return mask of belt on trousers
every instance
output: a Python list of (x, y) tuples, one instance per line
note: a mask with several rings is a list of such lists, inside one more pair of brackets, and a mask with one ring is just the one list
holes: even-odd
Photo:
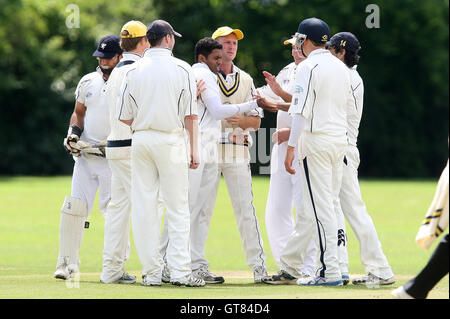
[(110, 148), (119, 147), (127, 147), (132, 145), (132, 141), (131, 139), (127, 139), (125, 140), (108, 140), (107, 143), (106, 147), (112, 147)]

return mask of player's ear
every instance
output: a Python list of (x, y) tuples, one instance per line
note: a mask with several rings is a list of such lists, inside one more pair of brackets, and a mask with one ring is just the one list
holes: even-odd
[(198, 61), (199, 63), (206, 62), (207, 59), (206, 58), (203, 54), (199, 54), (198, 57)]

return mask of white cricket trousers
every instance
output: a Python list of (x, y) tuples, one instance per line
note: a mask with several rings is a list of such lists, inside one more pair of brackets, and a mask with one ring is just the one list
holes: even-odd
[[(218, 162), (217, 157), (218, 155), (217, 142), (208, 137), (204, 138), (203, 134), (199, 134), (200, 158), (200, 163), (198, 169), (189, 169), (189, 198), (190, 220), (190, 240), (191, 260), (195, 260), (204, 256), (204, 245), (198, 241), (204, 238), (195, 235), (198, 228), (202, 229), (205, 225), (200, 225), (205, 222), (208, 229), (211, 217), (206, 215), (206, 211), (207, 205), (213, 193), (215, 185), (215, 180), (218, 173)], [(165, 262), (166, 260), (167, 245), (169, 241), (168, 236), (168, 223), (165, 221), (163, 232), (161, 237), (160, 252)], [(195, 247), (200, 247), (201, 251), (196, 250)]]
[(343, 172), (342, 184), (340, 192), (340, 200), (343, 213), (349, 224), (353, 230), (360, 244), (360, 255), (361, 261), (367, 271), (380, 278), (387, 279), (394, 275), (385, 255), (383, 253), (381, 244), (378, 238), (374, 224), (368, 212), (365, 204), (362, 198), (358, 178), (358, 169), (360, 161), (359, 151), (356, 146), (349, 146), (346, 153), (347, 164), (344, 165)]
[(132, 228), (137, 252), (143, 267), (142, 274), (148, 275), (150, 281), (161, 282), (161, 277), (163, 265), (161, 256), (159, 252), (159, 244), (161, 217), (158, 207), (158, 197), (160, 192), (166, 207), (166, 220), (168, 224), (168, 231), (169, 241), (167, 249), (167, 260), (172, 279), (177, 280), (187, 276), (191, 273), (190, 265), (189, 242), (190, 221), (188, 199), (188, 147), (185, 133), (168, 133), (157, 131), (149, 130), (147, 131), (138, 131), (133, 134), (131, 159), (132, 165)]
[(107, 213), (105, 217), (104, 242), (103, 257), (103, 264), (101, 277), (101, 281), (107, 283), (114, 282), (120, 278), (124, 271), (125, 262), (129, 256), (129, 238), (131, 211), (131, 159), (109, 159), (108, 162), (112, 173), (111, 180), (111, 199), (107, 208)]
[[(274, 144), (271, 154), (271, 169), (270, 182), (265, 214), (266, 227), (269, 241), (274, 259), (278, 266), (280, 266), (280, 256), (290, 237), (295, 229), (295, 220), (292, 211), (295, 205), (297, 216), (302, 202), (302, 191), (301, 180), (302, 168), (299, 163), (297, 151), (293, 163), (293, 167), (296, 171), (296, 175), (292, 175), (287, 172), (285, 168), (284, 163), (288, 142), (279, 144)], [(312, 239), (303, 261), (302, 272), (308, 274), (313, 275), (315, 270), (316, 262), (316, 246)]]
[(241, 238), (242, 243), (246, 257), (246, 261), (248, 266), (253, 269), (260, 266), (265, 267), (265, 254), (260, 229), (253, 204), (252, 181), (249, 159), (236, 159), (232, 162), (228, 163), (219, 163), (216, 175), (213, 179), (212, 193), (209, 197), (206, 210), (201, 212), (195, 223), (195, 231), (192, 229), (191, 242), (192, 269), (204, 268), (208, 268), (209, 264), (205, 258), (205, 246), (208, 234), (209, 226), (214, 209), (221, 176), (223, 173), (231, 201)]
[[(82, 156), (75, 159), (72, 178), (71, 191), (71, 196), (81, 200), (86, 204), (87, 212), (86, 220), (89, 217), (93, 207), (96, 195), (98, 189), (99, 197), (99, 210), (105, 218), (108, 202), (110, 201), (111, 179), (111, 172), (106, 159), (94, 156)], [(65, 263), (64, 259), (64, 255), (69, 255), (69, 264), (79, 264), (78, 256), (82, 241), (84, 230), (82, 227), (76, 230), (72, 229), (70, 233), (66, 233), (61, 230), (67, 227), (74, 227), (69, 225), (60, 225), (60, 248), (57, 266)], [(61, 251), (61, 247), (65, 247), (68, 243), (76, 241), (75, 250), (70, 249), (69, 253)]]
[(340, 271), (337, 247), (338, 237), (339, 192), (342, 180), (343, 161), (346, 150), (346, 144), (334, 144), (330, 143), (321, 150), (307, 153), (302, 162), (302, 167), (304, 172), (301, 176), (303, 192), (303, 201), (298, 215), (295, 231), (284, 248), (281, 258), (281, 268), (294, 276), (299, 276), (305, 253), (312, 237), (318, 249), (318, 268), (315, 274), (329, 281), (341, 280), (342, 276)]
[(87, 205), (88, 215), (91, 212), (98, 189), (99, 197), (99, 210), (104, 217), (107, 211), (107, 206), (111, 197), (111, 171), (107, 161), (105, 158), (94, 156), (90, 156), (87, 158), (82, 156), (77, 159), (74, 166), (72, 181), (71, 196), (85, 201)]

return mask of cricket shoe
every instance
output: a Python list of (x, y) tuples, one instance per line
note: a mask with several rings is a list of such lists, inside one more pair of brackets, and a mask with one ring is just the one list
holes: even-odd
[(291, 275), (285, 271), (284, 270), (280, 270), (277, 275), (268, 276), (263, 278), (262, 277), (262, 282), (267, 284), (276, 285), (288, 285), (292, 284), (292, 285), (296, 284), (297, 278)]
[(121, 277), (116, 280), (108, 282), (106, 282), (101, 279), (100, 280), (101, 283), (108, 284), (132, 284), (136, 283), (136, 276), (128, 274), (127, 272), (123, 272), (121, 276)]
[(392, 295), (394, 299), (415, 299), (414, 297), (408, 294), (405, 290), (403, 286), (401, 286), (391, 292)]
[(298, 279), (296, 283), (301, 286), (341, 286), (343, 285), (343, 281), (341, 279), (337, 280), (329, 281), (322, 277), (316, 277), (306, 276)]
[(202, 287), (206, 285), (205, 281), (201, 278), (194, 276), (191, 274), (187, 276), (178, 280), (171, 280), (170, 283), (177, 286), (196, 287)]
[(143, 275), (142, 278), (142, 285), (145, 286), (162, 286), (161, 279), (159, 280), (150, 278), (150, 276), (148, 275)]
[(254, 281), (256, 283), (262, 283), (262, 280), (267, 277), (268, 277), (267, 270), (265, 266), (257, 266), (253, 269)]
[(54, 278), (59, 279), (66, 280), (70, 278), (70, 273), (67, 265), (60, 265), (56, 270), (54, 274)]
[(202, 279), (207, 284), (221, 284), (225, 282), (224, 278), (220, 276), (216, 276), (207, 269), (205, 268), (200, 268), (198, 269), (193, 271), (193, 275), (194, 277)]
[(350, 282), (350, 278), (348, 274), (343, 274), (342, 277), (343, 284), (344, 286), (348, 284)]
[(62, 265), (58, 266), (54, 274), (54, 277), (58, 279), (67, 280), (74, 277), (79, 271), (78, 267), (75, 265), (74, 264), (70, 265), (64, 264), (60, 264)]
[(394, 277), (391, 277), (387, 279), (383, 279), (372, 274), (373, 273), (368, 273), (367, 275), (357, 278), (353, 279), (352, 282), (355, 285), (377, 286), (386, 285), (390, 285), (394, 283), (395, 283), (395, 281)]
[(118, 279), (117, 283), (122, 284), (132, 284), (136, 283), (136, 276), (128, 274), (127, 272), (123, 272), (122, 276)]
[(171, 279), (170, 273), (168, 268), (167, 265), (165, 265), (162, 272), (162, 276), (161, 279), (163, 283), (170, 283), (170, 279)]

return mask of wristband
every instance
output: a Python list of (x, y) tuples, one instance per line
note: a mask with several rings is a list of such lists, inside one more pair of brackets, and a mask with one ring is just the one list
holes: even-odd
[(71, 126), (70, 126), (68, 131), (68, 135), (72, 135), (73, 134), (79, 136), (77, 137), (81, 137), (81, 135), (83, 130), (79, 127), (77, 125), (73, 125)]

